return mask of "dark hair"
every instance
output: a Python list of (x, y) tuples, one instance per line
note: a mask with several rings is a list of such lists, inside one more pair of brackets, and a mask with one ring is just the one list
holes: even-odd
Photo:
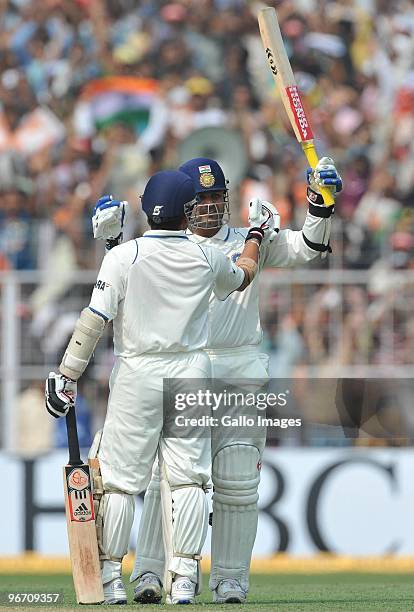
[(147, 217), (148, 223), (152, 231), (153, 230), (169, 230), (173, 231), (183, 229), (181, 227), (183, 219), (185, 219), (184, 214), (182, 217), (169, 219), (163, 222), (159, 223), (154, 222), (151, 218)]

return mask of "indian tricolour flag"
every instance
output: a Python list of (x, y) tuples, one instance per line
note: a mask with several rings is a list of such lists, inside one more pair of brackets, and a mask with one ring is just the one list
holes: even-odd
[(141, 133), (148, 124), (150, 109), (158, 90), (157, 80), (130, 76), (109, 76), (90, 81), (84, 88), (80, 98), (89, 105), (89, 110), (95, 125), (99, 129), (121, 121), (133, 127), (137, 133)]

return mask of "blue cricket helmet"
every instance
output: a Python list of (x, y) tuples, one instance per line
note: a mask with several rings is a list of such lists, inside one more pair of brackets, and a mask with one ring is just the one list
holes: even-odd
[(146, 214), (153, 222), (161, 224), (163, 222), (169, 220), (182, 218), (185, 214), (185, 209), (193, 203), (195, 198), (195, 192), (192, 180), (185, 173), (175, 170), (166, 170), (155, 173), (147, 183), (141, 199), (142, 204), (142, 208)]
[[(191, 210), (191, 214), (187, 215), (189, 228), (194, 231), (198, 229), (220, 229), (223, 225), (228, 223), (230, 217), (229, 202), (227, 183), (222, 169), (217, 161), (209, 158), (199, 157), (190, 160), (181, 165), (179, 169), (191, 178), (195, 190), (197, 205)], [(212, 194), (215, 192), (222, 192), (223, 196), (221, 201), (215, 200), (208, 203), (208, 198), (203, 198), (203, 194)]]
[(179, 170), (185, 173), (192, 179), (196, 193), (196, 194), (206, 192), (218, 191), (220, 190), (227, 191), (227, 186), (225, 177), (222, 169), (218, 163), (214, 160), (209, 158), (199, 157), (190, 160), (181, 165)]

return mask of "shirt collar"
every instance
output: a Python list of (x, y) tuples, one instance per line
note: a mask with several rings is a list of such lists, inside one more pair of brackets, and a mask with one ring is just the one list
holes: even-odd
[(230, 227), (226, 224), (224, 224), (218, 231), (217, 233), (210, 237), (209, 238), (201, 236), (197, 234), (193, 233), (189, 230), (187, 230), (187, 234), (191, 236), (198, 241), (202, 241), (211, 239), (214, 240), (218, 240), (225, 241), (228, 239), (230, 232)]
[(143, 237), (170, 237), (183, 238), (187, 238), (185, 230), (165, 230), (159, 229), (161, 230), (148, 230), (144, 232)]

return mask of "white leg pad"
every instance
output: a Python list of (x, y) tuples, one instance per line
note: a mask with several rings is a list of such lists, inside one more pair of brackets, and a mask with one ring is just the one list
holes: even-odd
[(181, 486), (171, 489), (167, 480), (162, 477), (161, 482), (162, 516), (164, 541), (166, 560), (166, 568), (164, 582), (167, 594), (171, 593), (172, 579), (176, 574), (187, 577), (197, 585), (196, 592), (201, 591), (201, 573), (199, 568), (202, 548), (207, 534), (208, 522), (208, 506), (204, 490), (199, 485), (189, 486)]
[(103, 429), (101, 429), (96, 432), (93, 441), (88, 454), (88, 459), (93, 459), (98, 457), (98, 453), (100, 446), (101, 441), (103, 432)]
[(158, 576), (162, 582), (163, 580), (165, 561), (162, 527), (162, 522), (161, 499), (159, 474), (158, 469), (153, 470), (152, 478), (145, 495), (143, 509), (140, 521), (136, 547), (136, 557), (133, 571), (130, 578), (130, 583), (146, 572), (152, 572)]
[(209, 586), (211, 590), (215, 589), (220, 581), (227, 578), (236, 578), (244, 589), (247, 593), (249, 585), (249, 571), (252, 552), (257, 530), (258, 512), (257, 506), (260, 475), (259, 467), (260, 451), (253, 445), (236, 444), (220, 449), (213, 460), (212, 471), (212, 477), (214, 489), (213, 500), (212, 555), (212, 566)]
[(103, 505), (103, 547), (105, 554), (112, 560), (105, 560), (103, 564), (102, 577), (103, 584), (105, 584), (114, 578), (121, 576), (121, 562), (115, 559), (121, 559), (127, 554), (129, 540), (133, 522), (135, 505), (134, 496), (124, 493), (109, 493), (105, 492), (101, 501)]

